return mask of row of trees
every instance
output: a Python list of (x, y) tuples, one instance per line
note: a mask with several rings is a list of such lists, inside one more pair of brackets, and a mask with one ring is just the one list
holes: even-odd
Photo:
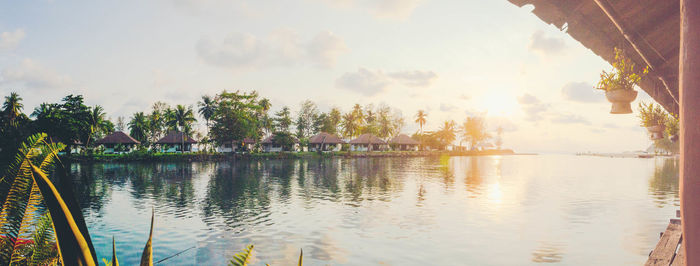
[[(475, 149), (478, 145), (483, 143), (493, 137), (488, 133), (485, 118), (477, 116), (467, 117), (463, 123), (458, 126), (454, 120), (444, 121), (442, 125), (438, 130), (430, 132), (424, 132), (423, 127), (427, 122), (427, 118), (428, 114), (423, 110), (419, 110), (415, 116), (415, 121), (419, 126), (420, 130), (411, 136), (415, 139), (420, 141), (423, 145), (438, 149), (444, 149), (458, 140), (460, 148), (463, 142), (469, 143), (470, 149)], [(495, 139), (495, 143), (498, 149), (501, 149), (503, 128), (499, 127), (497, 130), (497, 135)]]
[[(137, 112), (127, 119), (118, 116), (115, 122), (110, 121), (102, 106), (86, 106), (82, 95), (68, 95), (58, 103), (42, 103), (28, 115), (23, 113), (24, 107), (21, 96), (14, 92), (5, 97), (0, 118), (0, 150), (14, 151), (26, 137), (39, 132), (47, 132), (51, 138), (69, 145), (82, 145), (93, 147), (95, 141), (116, 130), (127, 132), (147, 148), (170, 131), (180, 131), (196, 138), (206, 144), (240, 143), (244, 138), (260, 139), (274, 134), (276, 142), (291, 143), (296, 139), (303, 143), (318, 132), (326, 132), (348, 138), (353, 138), (365, 133), (370, 133), (386, 140), (399, 134), (405, 122), (401, 112), (384, 104), (376, 105), (370, 104), (363, 106), (356, 103), (347, 113), (336, 107), (322, 113), (312, 100), (303, 101), (295, 115), (287, 105), (273, 113), (269, 112), (272, 107), (270, 100), (259, 96), (257, 92), (223, 91), (215, 96), (203, 96), (196, 106), (182, 104), (171, 106), (163, 102), (155, 102), (149, 110)], [(469, 142), (472, 147), (490, 138), (482, 117), (469, 117), (458, 127), (454, 121), (445, 121), (438, 130), (426, 133), (423, 129), (427, 122), (427, 113), (421, 109), (415, 116), (420, 129), (413, 137), (428, 146), (443, 149), (457, 140)], [(205, 133), (196, 132), (197, 113), (205, 121), (206, 129)]]

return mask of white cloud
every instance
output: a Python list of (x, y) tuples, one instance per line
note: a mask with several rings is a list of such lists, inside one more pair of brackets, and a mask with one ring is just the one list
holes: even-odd
[(544, 55), (552, 55), (561, 53), (566, 47), (566, 45), (563, 38), (558, 38), (545, 36), (545, 34), (542, 30), (538, 30), (531, 36), (529, 48), (531, 50), (540, 53)]
[(310, 60), (320, 67), (326, 67), (326, 68), (334, 66), (337, 58), (348, 50), (343, 39), (329, 31), (322, 31), (313, 38), (307, 46), (307, 54)]
[(358, 92), (370, 96), (377, 94), (383, 91), (392, 84), (399, 83), (405, 86), (416, 87), (428, 87), (438, 76), (432, 71), (422, 71), (418, 70), (412, 71), (404, 71), (384, 73), (380, 70), (373, 71), (365, 68), (359, 68), (357, 72), (349, 72), (344, 74), (336, 80), (336, 87)]
[(526, 120), (534, 122), (542, 120), (542, 114), (549, 109), (549, 105), (541, 102), (538, 98), (530, 94), (524, 94), (517, 99), (524, 111), (526, 115)]
[(604, 100), (604, 96), (600, 93), (595, 90), (593, 85), (589, 83), (585, 82), (569, 82), (562, 87), (562, 93), (563, 97), (567, 100), (579, 102), (589, 103), (600, 102)]
[(336, 80), (336, 87), (361, 93), (367, 96), (373, 96), (383, 91), (391, 84), (391, 80), (381, 71), (373, 71), (363, 68), (359, 68), (357, 72), (350, 73), (346, 73)]
[(565, 124), (579, 124), (590, 125), (591, 123), (589, 120), (579, 115), (571, 114), (555, 114), (551, 119), (550, 121), (554, 123)]
[(382, 18), (402, 20), (410, 16), (423, 0), (320, 0), (333, 6), (347, 8), (353, 8), (362, 10), (371, 14), (378, 18)]
[(201, 38), (196, 47), (199, 56), (206, 62), (213, 65), (223, 67), (243, 67), (258, 64), (263, 54), (263, 47), (256, 37), (250, 34), (242, 33), (232, 33), (225, 37), (220, 43), (207, 38)]
[(210, 38), (204, 37), (200, 39), (196, 46), (197, 53), (205, 62), (215, 66), (230, 68), (245, 68), (275, 66), (287, 66), (303, 64), (311, 64), (319, 67), (328, 68), (333, 67), (338, 57), (348, 50), (343, 39), (329, 31), (320, 32), (307, 42), (300, 41), (296, 32), (282, 29), (274, 32), (265, 38), (261, 38), (247, 33), (233, 33), (228, 35), (221, 41), (215, 41)]
[(415, 70), (417, 71), (405, 71), (393, 72), (388, 74), (390, 77), (406, 86), (417, 87), (426, 87), (430, 85), (434, 81), (438, 78), (437, 74), (432, 71), (421, 71)]
[(15, 31), (11, 32), (4, 32), (0, 33), (0, 51), (9, 50), (11, 50), (17, 47), (22, 40), (26, 37), (26, 35), (23, 29), (16, 29)]
[(65, 75), (61, 75), (50, 69), (30, 59), (24, 59), (20, 64), (0, 71), (0, 84), (5, 85), (20, 86), (27, 89), (45, 89), (60, 88), (68, 86), (72, 84), (71, 78)]
[(440, 111), (445, 112), (451, 113), (456, 111), (459, 109), (455, 106), (450, 104), (442, 103), (440, 105)]

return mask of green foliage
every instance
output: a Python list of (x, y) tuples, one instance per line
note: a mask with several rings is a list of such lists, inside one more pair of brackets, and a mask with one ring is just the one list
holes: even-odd
[(275, 116), (274, 131), (287, 132), (289, 132), (289, 127), (290, 127), (292, 123), (290, 107), (284, 106), (281, 110), (275, 113)]
[(670, 116), (666, 113), (660, 105), (652, 103), (648, 103), (640, 102), (639, 105), (639, 113), (638, 117), (640, 118), (641, 123), (640, 123), (642, 127), (649, 127), (659, 125), (665, 125)]
[(635, 69), (635, 65), (630, 59), (626, 57), (621, 49), (615, 48), (615, 60), (613, 63), (614, 70), (611, 72), (602, 71), (599, 82), (595, 88), (606, 91), (621, 90), (632, 90), (634, 86), (638, 84), (641, 80), (649, 71), (648, 67), (644, 68), (639, 74)]
[(22, 255), (20, 247), (16, 245), (18, 238), (29, 239), (32, 234), (32, 228), (40, 221), (35, 217), (40, 217), (39, 208), (42, 198), (39, 188), (33, 178), (33, 165), (39, 165), (45, 172), (52, 166), (59, 150), (63, 149), (65, 145), (49, 143), (45, 134), (39, 134), (30, 137), (22, 144), (14, 160), (9, 166), (0, 180), (0, 200), (2, 200), (2, 211), (0, 211), (0, 235), (6, 236), (0, 239), (0, 264), (22, 261), (28, 259)]
[(247, 266), (250, 261), (252, 257), (252, 253), (254, 248), (254, 245), (250, 244), (252, 245), (245, 246), (247, 247), (242, 251), (238, 253), (233, 256), (232, 260), (229, 261), (229, 265), (232, 266)]
[[(477, 145), (489, 138), (490, 138), (490, 134), (487, 133), (485, 122), (482, 117), (467, 117), (465, 121), (462, 126), (462, 134), (463, 139), (470, 142), (472, 149)], [(500, 136), (503, 129), (500, 129), (498, 134), (500, 143)], [(500, 144), (497, 145), (500, 147)]]
[[(247, 266), (250, 262), (251, 261), (254, 248), (254, 245), (250, 244), (240, 252), (235, 254), (232, 259), (233, 260), (229, 260), (229, 266)], [(303, 249), (300, 249), (300, 255), (297, 264), (299, 266), (303, 266)], [(269, 266), (269, 264), (265, 265)]]
[(257, 92), (250, 93), (230, 92), (224, 91), (216, 96), (216, 103), (218, 107), (211, 119), (213, 123), (210, 129), (210, 135), (213, 140), (220, 144), (225, 143), (238, 142), (246, 138), (250, 138), (257, 139), (260, 131), (262, 106), (260, 106)]
[(285, 132), (279, 131), (281, 132), (275, 132), (273, 135), (272, 140), (273, 144), (277, 145), (282, 147), (284, 151), (292, 151), (294, 146), (294, 145), (297, 141), (294, 136), (290, 133), (289, 132)]
[(128, 123), (128, 126), (130, 130), (130, 136), (144, 144), (149, 142), (148, 133), (151, 126), (147, 117), (143, 112), (136, 112), (133, 116)]
[(678, 115), (672, 114), (670, 114), (666, 122), (666, 129), (667, 136), (672, 136), (676, 135), (676, 137), (679, 133), (679, 122)]

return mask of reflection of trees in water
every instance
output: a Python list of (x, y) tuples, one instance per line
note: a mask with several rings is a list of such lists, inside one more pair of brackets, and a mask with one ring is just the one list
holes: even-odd
[(365, 199), (370, 199), (387, 200), (391, 193), (402, 189), (403, 181), (401, 176), (391, 174), (396, 164), (401, 165), (405, 165), (405, 159), (399, 158), (394, 159), (380, 158), (357, 158), (344, 161), (346, 165), (343, 171), (345, 175), (344, 180), (344, 194), (350, 197), (350, 200), (357, 203)]
[(663, 160), (663, 164), (658, 164), (658, 160), (657, 162), (654, 173), (649, 182), (649, 192), (654, 198), (659, 207), (662, 207), (666, 204), (670, 204), (673, 202), (677, 202), (679, 198), (679, 161), (675, 158), (668, 158)]
[[(182, 208), (190, 207), (194, 202), (194, 189), (192, 183), (193, 172), (191, 163), (167, 164), (160, 164), (146, 163), (142, 164), (128, 163), (105, 163), (103, 164), (76, 164), (72, 166), (73, 181), (78, 199), (83, 210), (90, 209), (99, 213), (106, 200), (110, 198), (112, 189), (119, 187), (124, 187), (129, 183), (131, 196), (135, 199), (153, 199), (158, 204), (170, 204)], [(140, 206), (144, 202), (136, 200), (136, 204)]]
[(482, 194), (482, 187), (483, 179), (480, 170), (479, 162), (480, 163), (479, 157), (469, 157), (469, 166), (466, 172), (465, 184), (468, 192), (470, 192), (470, 197), (476, 197)]
[[(261, 165), (257, 162), (233, 162), (230, 167), (218, 167), (215, 171), (214, 175), (210, 178), (202, 208), (206, 223), (211, 224), (211, 217), (220, 216), (225, 220), (225, 224), (234, 226), (239, 225), (242, 221), (260, 214), (268, 214), (270, 203), (270, 196), (269, 194), (272, 190), (268, 181), (263, 178)], [(285, 163), (281, 163), (281, 165), (270, 165), (275, 173), (287, 173), (291, 171), (277, 170), (278, 169), (288, 169), (289, 166)], [(288, 184), (289, 177), (277, 177), (277, 180)]]

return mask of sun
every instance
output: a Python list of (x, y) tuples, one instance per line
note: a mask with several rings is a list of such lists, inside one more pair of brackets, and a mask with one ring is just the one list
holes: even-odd
[(480, 109), (487, 111), (488, 115), (493, 116), (510, 116), (514, 114), (517, 110), (518, 105), (516, 100), (514, 96), (508, 93), (504, 92), (495, 92), (483, 95), (480, 100), (477, 101)]

